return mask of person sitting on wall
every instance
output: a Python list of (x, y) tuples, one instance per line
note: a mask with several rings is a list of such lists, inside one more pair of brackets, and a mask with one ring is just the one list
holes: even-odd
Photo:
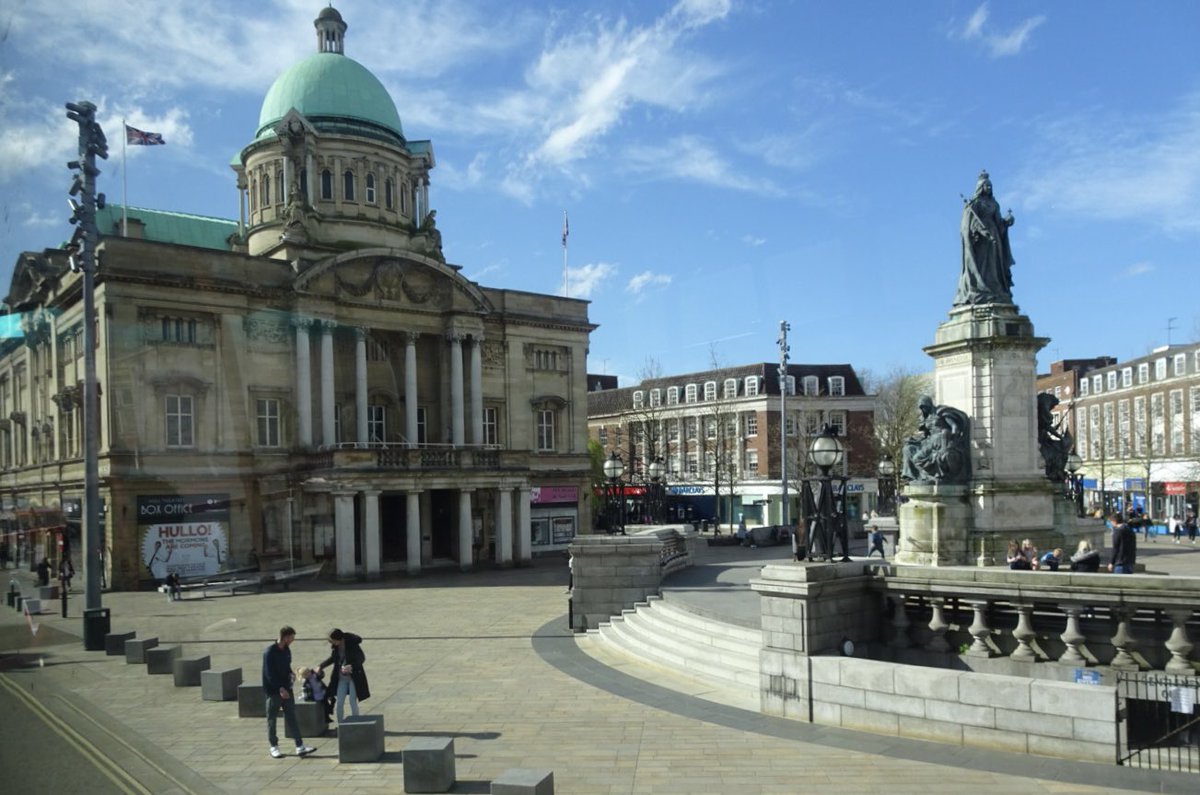
[(1007, 564), (1011, 570), (1030, 570), (1032, 566), (1029, 560), (1025, 557), (1021, 547), (1015, 539), (1008, 543)]
[(1043, 554), (1039, 561), (1039, 569), (1051, 571), (1058, 571), (1060, 565), (1062, 560), (1063, 551), (1060, 547)]
[(1078, 545), (1077, 552), (1071, 556), (1070, 570), (1078, 572), (1098, 572), (1101, 560), (1100, 552), (1092, 547), (1091, 543), (1086, 539), (1081, 539)]

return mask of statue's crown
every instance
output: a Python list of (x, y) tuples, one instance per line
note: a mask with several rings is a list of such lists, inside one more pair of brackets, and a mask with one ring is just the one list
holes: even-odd
[(988, 173), (985, 168), (984, 170), (981, 170), (978, 180), (980, 182), (991, 179)]

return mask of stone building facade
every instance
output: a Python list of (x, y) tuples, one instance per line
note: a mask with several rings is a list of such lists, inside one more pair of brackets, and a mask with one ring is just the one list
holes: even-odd
[(606, 457), (617, 451), (627, 468), (623, 479), (638, 498), (649, 484), (649, 463), (659, 459), (665, 473), (667, 506), (677, 519), (718, 517), (722, 522), (736, 522), (744, 516), (749, 524), (778, 524), (782, 519), (783, 480), (781, 419), (785, 423), (790, 520), (798, 518), (799, 478), (817, 474), (805, 456), (811, 440), (829, 422), (847, 450), (838, 474), (850, 476), (846, 506), (850, 521), (857, 521), (875, 508), (878, 496), (877, 453), (874, 437), (875, 396), (866, 394), (852, 366), (844, 364), (826, 365), (789, 364), (785, 384), (787, 409), (781, 414), (778, 365), (758, 363), (645, 380), (636, 386), (588, 392), (589, 436), (600, 444)]
[[(331, 6), (315, 19), (319, 51), (283, 72), (268, 93), (250, 142), (234, 160), (240, 209), (237, 221), (129, 207), (126, 235), (120, 206), (101, 211), (96, 297), (99, 440), (105, 572), (112, 587), (131, 588), (174, 572), (200, 576), (248, 565), (321, 561), (342, 580), (436, 566), (512, 565), (571, 540), (586, 512), (589, 485), (585, 407), (589, 322), (586, 301), (481, 286), (445, 259), (429, 196), (432, 145), (405, 137), (395, 105), (375, 76), (343, 53), (346, 23)], [(77, 559), (83, 478), (81, 277), (70, 270), (67, 250), (21, 254), (7, 300), (7, 334), (0, 345), (0, 494), (5, 537), (26, 562), (64, 547)]]

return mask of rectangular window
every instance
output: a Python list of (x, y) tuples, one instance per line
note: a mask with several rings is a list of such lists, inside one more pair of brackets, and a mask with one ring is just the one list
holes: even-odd
[(417, 444), (422, 445), (427, 444), (428, 437), (427, 434), (427, 409), (424, 407), (418, 407), (417, 412)]
[(1087, 412), (1085, 408), (1081, 407), (1076, 410), (1076, 425), (1079, 430), (1077, 441), (1077, 450), (1081, 459), (1088, 460), (1088, 441), (1086, 432), (1087, 424)]
[(365, 183), (365, 197), (368, 204), (376, 204), (376, 186), (374, 174), (368, 174)]
[[(485, 407), (483, 410), (483, 444), (495, 446), (499, 444), (498, 437), (498, 411), (496, 407)], [(606, 433), (604, 428), (600, 428), (602, 446), (606, 444)]]
[(1121, 375), (1121, 386), (1126, 388), (1133, 385), (1133, 372), (1131, 367), (1122, 368)]
[(745, 390), (744, 394), (747, 396), (757, 396), (759, 393), (759, 381), (758, 376), (750, 376), (745, 379)]
[(737, 397), (737, 380), (733, 378), (729, 378), (724, 380), (723, 391), (724, 398), (729, 399)]
[(747, 438), (757, 436), (758, 430), (758, 418), (756, 414), (750, 414), (745, 417), (746, 433)]
[(1138, 365), (1138, 373), (1137, 380), (1139, 384), (1144, 384), (1149, 382), (1150, 376), (1149, 363), (1142, 363)]
[(1191, 386), (1189, 392), (1189, 398), (1191, 419), (1190, 426), (1190, 446), (1193, 454), (1200, 454), (1200, 386)]
[(788, 437), (794, 437), (796, 434), (796, 424), (794, 415), (788, 414), (785, 419), (785, 432)]
[(738, 426), (739, 424), (736, 417), (730, 417), (725, 424), (725, 432), (726, 438), (736, 438), (739, 430)]
[(699, 474), (698, 461), (698, 455), (695, 453), (688, 453), (686, 457), (687, 465), (687, 475), (694, 477)]
[(1166, 378), (1167, 374), (1167, 359), (1164, 357), (1155, 361), (1155, 380), (1162, 380)]
[(1079, 393), (1081, 397), (1087, 396), (1089, 393), (1089, 383), (1087, 378), (1081, 378), (1079, 385)]
[(667, 405), (677, 405), (679, 401), (679, 388), (674, 386), (668, 388), (667, 393)]
[(668, 430), (670, 441), (677, 442), (679, 441), (680, 429), (680, 423), (679, 419), (669, 419)]
[(796, 395), (796, 380), (794, 375), (787, 375), (785, 379), (785, 387), (786, 395), (791, 396)]
[(543, 409), (537, 411), (536, 421), (537, 425), (537, 451), (542, 452), (555, 452), (555, 425), (556, 411)]
[(846, 413), (843, 411), (830, 411), (828, 419), (830, 425), (837, 436), (841, 437), (846, 435)]
[(845, 386), (844, 377), (840, 376), (832, 376), (828, 379), (829, 385), (829, 394), (832, 396), (845, 396)]
[(803, 394), (806, 396), (817, 396), (819, 391), (819, 379), (815, 376), (805, 376), (803, 380)]
[(715, 400), (717, 392), (716, 387), (716, 383), (712, 381), (704, 383), (704, 401), (710, 401)]
[(661, 406), (661, 389), (657, 388), (650, 391), (650, 407), (657, 407)]
[(280, 401), (276, 399), (256, 399), (257, 432), (257, 445), (263, 447), (280, 447)]
[(695, 384), (687, 384), (685, 390), (685, 403), (692, 403), (697, 402), (698, 386)]
[(1090, 445), (1093, 457), (1099, 459), (1104, 457), (1103, 449), (1101, 445), (1101, 438), (1100, 407), (1097, 405), (1092, 405), (1089, 410), (1089, 425)]
[(1061, 386), (1056, 385), (1054, 388), (1053, 393), (1056, 398), (1061, 398)]
[[(608, 443), (608, 438), (607, 427), (601, 426), (598, 430), (598, 442), (603, 447), (607, 447)], [(485, 426), (486, 424), (486, 410), (485, 408)]]
[(339, 403), (335, 403), (334, 410), (334, 444), (341, 444), (344, 440), (342, 422), (342, 416), (343, 406)]
[(1186, 374), (1186, 354), (1181, 353), (1175, 355), (1173, 359), (1173, 376), (1181, 376)]
[(1103, 405), (1104, 433), (1104, 445), (1105, 455), (1110, 458), (1115, 456), (1116, 452), (1116, 429), (1114, 405), (1110, 402)]
[[(1166, 428), (1165, 403), (1163, 392), (1151, 395), (1151, 423), (1152, 455), (1164, 455), (1166, 446)], [(1165, 359), (1163, 361), (1165, 367)]]
[(644, 399), (644, 394), (642, 390), (637, 390), (632, 393), (632, 407), (635, 409), (640, 409), (643, 407)]
[(1119, 454), (1121, 458), (1126, 458), (1129, 456), (1131, 447), (1130, 443), (1131, 439), (1130, 406), (1128, 399), (1123, 399), (1118, 402), (1118, 416)]
[(758, 473), (758, 450), (747, 450), (745, 456), (745, 471), (748, 476), (756, 476)]
[(167, 395), (165, 403), (166, 437), (166, 446), (171, 447), (192, 447), (194, 443), (194, 423), (193, 398), (189, 395)]
[(375, 362), (382, 362), (387, 361), (388, 355), (388, 349), (386, 341), (382, 340), (378, 340), (369, 337), (366, 341), (366, 356), (368, 361)]
[(1136, 455), (1144, 455), (1149, 441), (1147, 419), (1147, 404), (1145, 396), (1136, 396), (1133, 405), (1134, 422), (1133, 445)]
[(1117, 387), (1118, 373), (1115, 371), (1110, 371), (1107, 375), (1107, 391), (1114, 391)]
[(810, 411), (805, 413), (805, 432), (806, 436), (815, 436), (820, 434), (822, 430), (821, 412), (817, 411)]
[(1101, 394), (1103, 387), (1103, 377), (1098, 374), (1092, 377), (1092, 391), (1096, 394)]
[(376, 404), (367, 405), (367, 420), (368, 440), (373, 443), (383, 443), (386, 439), (386, 433), (385, 416), (386, 418), (385, 406)]
[(1172, 390), (1169, 395), (1170, 430), (1171, 440), (1171, 455), (1178, 455), (1183, 453), (1185, 440), (1184, 429), (1184, 411), (1183, 390)]
[(695, 440), (697, 437), (697, 424), (698, 426), (697, 418), (693, 417), (687, 417), (685, 420), (685, 428), (686, 438), (689, 440)]
[(706, 418), (705, 423), (705, 437), (708, 439), (717, 439), (717, 422), (715, 418)]

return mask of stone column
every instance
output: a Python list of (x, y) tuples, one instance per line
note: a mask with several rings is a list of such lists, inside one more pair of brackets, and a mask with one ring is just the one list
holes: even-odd
[(294, 321), (296, 352), (296, 395), (297, 417), (297, 442), (302, 447), (312, 447), (312, 394), (311, 371), (311, 349), (308, 329), (312, 321), (298, 318)]
[(315, 188), (314, 185), (320, 176), (315, 169), (313, 153), (309, 152), (306, 155), (306, 170), (307, 178), (304, 186), (305, 188), (306, 200), (310, 206), (314, 205)]
[(419, 335), (415, 333), (407, 333), (406, 338), (405, 356), (404, 389), (406, 424), (405, 433), (408, 447), (413, 448), (417, 446), (418, 440), (418, 403), (416, 343)]
[(513, 554), (512, 499), (512, 491), (507, 488), (501, 488), (498, 492), (499, 499), (496, 547), (497, 561), (501, 566), (511, 566)]
[(1066, 616), (1066, 625), (1064, 631), (1060, 636), (1066, 648), (1058, 660), (1061, 664), (1072, 666), (1087, 666), (1087, 660), (1080, 650), (1087, 638), (1081, 631), (1079, 625), (1079, 617), (1083, 607), (1076, 605), (1065, 605), (1061, 606)]
[(366, 579), (377, 579), (380, 575), (381, 554), (379, 490), (374, 490), (363, 490), (364, 503), (363, 564)]
[(483, 339), (481, 335), (474, 335), (470, 349), (470, 403), (471, 425), (471, 440), (472, 444), (480, 445), (484, 443), (483, 432), (483, 412), (481, 346)]
[(949, 623), (945, 620), (944, 609), (944, 598), (934, 598), (930, 600), (932, 613), (928, 626), (930, 637), (926, 648), (930, 651), (938, 653), (947, 653), (951, 650), (945, 636), (949, 628)]
[(989, 605), (987, 601), (975, 601), (970, 603), (974, 613), (974, 619), (969, 629), (973, 642), (967, 653), (971, 656), (982, 657), (992, 657), (994, 654), (988, 640), (992, 632), (987, 621), (987, 610)]
[(462, 342), (463, 336), (459, 333), (453, 332), (447, 336), (450, 343), (450, 352), (451, 423), (452, 445), (461, 446), (464, 442), (464, 394), (462, 355)]
[(333, 337), (333, 322), (326, 321), (322, 323), (321, 330), (321, 375), (320, 373), (322, 442), (327, 447), (331, 447), (336, 443), (335, 420), (334, 386)]
[(1117, 670), (1132, 671), (1141, 670), (1138, 661), (1132, 656), (1137, 646), (1137, 642), (1131, 631), (1131, 625), (1137, 609), (1129, 606), (1120, 606), (1113, 609), (1118, 625), (1115, 635), (1111, 639), (1115, 652), (1114, 656), (1110, 663), (1110, 667)]
[(532, 559), (531, 546), (531, 491), (527, 485), (519, 489), (516, 535), (516, 559), (519, 564), (528, 564)]
[(355, 394), (356, 416), (356, 440), (359, 447), (366, 447), (369, 441), (368, 428), (368, 396), (366, 350), (366, 329), (362, 327), (356, 327), (354, 331), (355, 337)]
[(1016, 608), (1018, 612), (1018, 622), (1013, 631), (1013, 636), (1019, 645), (1010, 653), (1010, 659), (1029, 662), (1037, 661), (1037, 655), (1030, 643), (1036, 638), (1036, 632), (1033, 628), (1032, 621), (1033, 604), (1017, 604)]
[(420, 502), (421, 491), (407, 491), (406, 498), (406, 536), (407, 572), (411, 575), (421, 572), (422, 554), (421, 540), (422, 536)]
[(337, 579), (343, 581), (354, 579), (356, 571), (355, 552), (354, 491), (333, 491), (334, 505), (336, 572)]
[(460, 569), (467, 571), (473, 566), (473, 535), (471, 505), (471, 496), (473, 489), (459, 489), (458, 536), (458, 554)]

